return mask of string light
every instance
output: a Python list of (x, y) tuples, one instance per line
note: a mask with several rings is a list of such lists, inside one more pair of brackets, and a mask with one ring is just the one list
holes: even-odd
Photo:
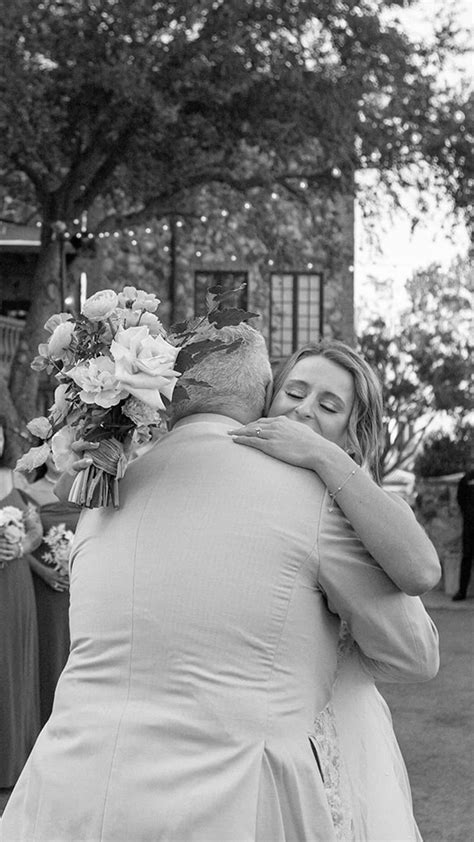
[(300, 188), (304, 190), (305, 189), (307, 189), (308, 185), (307, 181), (303, 180), (301, 180), (299, 184)]
[(331, 171), (332, 176), (335, 178), (339, 178), (341, 175), (341, 170), (337, 167), (333, 167)]
[(273, 200), (277, 200), (278, 198), (278, 193), (274, 192), (271, 193), (271, 197)]
[(176, 225), (178, 228), (182, 228), (183, 227), (183, 223), (182, 220), (178, 220), (176, 223)]
[(144, 229), (146, 234), (150, 234), (152, 229), (148, 227)]
[(229, 212), (225, 209), (224, 208), (221, 212), (221, 216), (225, 218), (229, 215)]
[(245, 210), (247, 210), (251, 209), (251, 205), (250, 202), (245, 202), (244, 205)]
[(203, 223), (206, 223), (208, 218), (206, 217), (208, 216), (203, 215), (200, 217), (200, 221)]

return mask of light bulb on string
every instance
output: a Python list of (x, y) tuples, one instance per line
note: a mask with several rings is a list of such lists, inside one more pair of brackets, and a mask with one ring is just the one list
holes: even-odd
[(251, 209), (251, 203), (249, 202), (245, 202), (244, 205), (244, 209), (247, 210)]
[(232, 254), (230, 259), (231, 259), (232, 262), (234, 262), (238, 259), (237, 258), (235, 254)]
[(206, 223), (208, 218), (204, 215), (201, 215), (200, 219), (201, 223)]
[(135, 232), (132, 230), (128, 230), (128, 234), (130, 237), (134, 237)]
[(271, 194), (271, 198), (274, 200), (277, 200), (278, 198), (278, 192), (277, 194), (274, 190)]
[(183, 222), (182, 220), (177, 220), (176, 225), (176, 227), (181, 228), (182, 228), (184, 223)]
[(312, 262), (308, 262), (307, 265), (307, 269), (313, 269), (314, 265)]
[(199, 250), (198, 249), (195, 253), (196, 257), (200, 258), (201, 256), (202, 258), (202, 252)]
[(132, 239), (131, 242), (131, 244), (135, 246), (137, 245), (137, 241), (136, 239)]
[(221, 210), (221, 216), (225, 218), (229, 215), (229, 211), (226, 210), (226, 209), (222, 209), (224, 210)]
[(120, 237), (120, 232), (116, 231), (113, 233), (113, 237), (117, 239)]
[(168, 224), (164, 223), (166, 224), (163, 224), (162, 229), (164, 231), (168, 231), (169, 229), (169, 228)]
[(165, 253), (169, 252), (169, 247), (165, 245), (163, 248), (163, 250)]
[(341, 175), (341, 170), (337, 167), (333, 167), (331, 171), (332, 176), (335, 178), (339, 178)]
[(299, 183), (300, 188), (304, 190), (307, 189), (308, 185), (307, 181), (305, 180), (301, 180)]
[(269, 266), (273, 266), (274, 265), (274, 261), (273, 259), (269, 259), (267, 262)]
[(147, 234), (150, 234), (152, 229), (148, 227), (145, 229), (145, 233)]

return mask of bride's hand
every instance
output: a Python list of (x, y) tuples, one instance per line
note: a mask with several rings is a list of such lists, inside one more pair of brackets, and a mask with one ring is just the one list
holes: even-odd
[(234, 442), (252, 447), (292, 465), (313, 470), (317, 470), (317, 455), (319, 448), (331, 446), (331, 443), (304, 424), (291, 420), (284, 416), (277, 416), (270, 418), (262, 418), (243, 427), (228, 431)]

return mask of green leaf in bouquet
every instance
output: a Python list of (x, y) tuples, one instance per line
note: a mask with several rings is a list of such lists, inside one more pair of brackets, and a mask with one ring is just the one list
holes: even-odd
[(249, 312), (236, 308), (227, 308), (220, 310), (216, 310), (209, 315), (209, 321), (218, 329), (228, 326), (235, 326), (252, 318), (258, 317), (259, 314)]

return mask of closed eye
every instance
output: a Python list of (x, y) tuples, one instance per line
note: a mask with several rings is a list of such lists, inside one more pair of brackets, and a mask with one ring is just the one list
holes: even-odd
[(296, 400), (301, 400), (305, 398), (306, 396), (305, 394), (291, 390), (286, 390), (286, 394), (287, 396)]
[(336, 414), (338, 410), (334, 407), (326, 404), (321, 403), (320, 405), (322, 409), (330, 413), (335, 414)]

